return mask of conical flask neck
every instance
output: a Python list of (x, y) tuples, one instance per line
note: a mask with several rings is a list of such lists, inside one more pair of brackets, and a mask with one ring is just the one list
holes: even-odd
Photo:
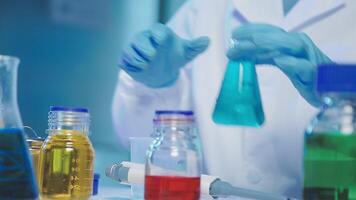
[(18, 108), (17, 99), (17, 75), (19, 60), (18, 58), (9, 56), (4, 56), (0, 55), (0, 128), (18, 128), (22, 126)]

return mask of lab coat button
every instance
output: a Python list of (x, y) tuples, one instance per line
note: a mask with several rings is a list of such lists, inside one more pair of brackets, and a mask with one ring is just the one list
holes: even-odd
[(262, 178), (260, 172), (257, 170), (252, 170), (248, 172), (247, 175), (247, 179), (250, 184), (257, 184), (261, 182), (262, 180)]

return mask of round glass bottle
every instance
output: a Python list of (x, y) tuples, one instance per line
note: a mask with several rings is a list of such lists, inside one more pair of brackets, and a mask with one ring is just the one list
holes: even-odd
[(49, 114), (49, 128), (48, 133), (49, 135), (42, 146), (40, 156), (39, 181), (40, 193), (41, 199), (81, 200), (85, 199), (89, 199), (92, 193), (93, 179), (93, 172), (94, 150), (88, 137), (89, 129), (90, 117), (87, 109), (79, 108), (55, 107), (51, 107)]
[(148, 150), (145, 168), (145, 200), (152, 200), (175, 199), (186, 200), (199, 200), (200, 194), (201, 157), (195, 141), (196, 136), (195, 130), (193, 112), (189, 111), (156, 111), (156, 115), (154, 120), (154, 131), (153, 136), (155, 139)]

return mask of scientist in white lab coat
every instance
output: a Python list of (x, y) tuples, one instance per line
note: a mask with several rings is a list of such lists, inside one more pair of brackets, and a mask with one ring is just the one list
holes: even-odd
[[(149, 136), (152, 129), (151, 121), (155, 110), (194, 110), (196, 117), (204, 155), (204, 162), (207, 173), (218, 176), (234, 184), (257, 190), (301, 198), (303, 141), (304, 129), (316, 111), (316, 107), (320, 102), (314, 91), (314, 76), (318, 64), (333, 62), (351, 62), (356, 60), (356, 0), (196, 0), (187, 1), (167, 25), (155, 25), (150, 29), (139, 33), (125, 49), (120, 61), (121, 71), (114, 100), (113, 109), (114, 120), (118, 134), (122, 143), (127, 145), (129, 137)], [(257, 64), (257, 72), (266, 119), (265, 123), (260, 129), (223, 126), (214, 124), (211, 117), (221, 85), (228, 60), (254, 60)], [(228, 45), (231, 38), (235, 40), (234, 45)]]

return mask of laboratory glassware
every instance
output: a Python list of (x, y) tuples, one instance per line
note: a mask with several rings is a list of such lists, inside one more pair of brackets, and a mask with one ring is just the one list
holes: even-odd
[(214, 122), (218, 124), (229, 125), (236, 125), (254, 127), (258, 127), (262, 125), (265, 119), (263, 110), (255, 65), (253, 62), (246, 61), (240, 62), (230, 60), (227, 65), (226, 70), (219, 95), (216, 102), (212, 117)]
[(37, 181), (38, 181), (38, 177), (39, 163), (40, 152), (44, 139), (38, 136), (34, 129), (28, 126), (24, 126), (24, 131), (27, 139), (26, 139), (28, 144), (30, 153), (32, 156), (32, 162), (33, 166)]
[(41, 148), (44, 141), (43, 139), (39, 139), (31, 138), (32, 139), (27, 139), (28, 147), (29, 145), (29, 150), (32, 156), (33, 166), (34, 170), (37, 180), (38, 180), (39, 162)]
[(0, 55), (0, 199), (37, 199), (38, 195), (38, 192), (30, 156), (24, 134), (23, 127), (18, 107), (17, 98), (17, 74), (19, 59), (14, 57)]
[(48, 119), (48, 123), (49, 127), (48, 132), (48, 136), (41, 148), (40, 159), (39, 181), (40, 193), (41, 199), (80, 200), (89, 199), (93, 190), (93, 172), (94, 150), (88, 137), (90, 120), (90, 116), (88, 110), (84, 108), (78, 108), (60, 107), (56, 106), (50, 108)]
[[(229, 183), (220, 179), (220, 178), (215, 176), (207, 175), (202, 174), (200, 181), (200, 190), (202, 199), (206, 199), (204, 197), (208, 199), (214, 199), (222, 197), (239, 197), (257, 200), (291, 200), (292, 198), (285, 197), (249, 189), (248, 188), (234, 187)], [(112, 179), (117, 181), (122, 184), (129, 185), (133, 184), (140, 185), (138, 184), (144, 185), (144, 172), (145, 168), (142, 164), (123, 161), (123, 162), (112, 165), (106, 168), (106, 176)]]
[(356, 65), (340, 65), (333, 64), (329, 65), (323, 65), (318, 67), (317, 80), (317, 90), (324, 103), (320, 111), (312, 121), (308, 127), (305, 134), (304, 179), (303, 196), (305, 200), (323, 199), (328, 200), (347, 200), (356, 199), (356, 78)]
[[(151, 143), (152, 143), (153, 139), (152, 137), (130, 137), (130, 161), (134, 163), (139, 163), (144, 165), (145, 163), (147, 150)], [(131, 198), (136, 199), (143, 199), (144, 197), (144, 188), (143, 184), (130, 184), (131, 190)]]
[(196, 135), (193, 112), (189, 111), (156, 111), (154, 122), (154, 131), (153, 136), (155, 139), (147, 152), (147, 156), (145, 168), (145, 191), (144, 196), (146, 200), (180, 199), (181, 200), (199, 200), (200, 194), (201, 157), (196, 142)]

